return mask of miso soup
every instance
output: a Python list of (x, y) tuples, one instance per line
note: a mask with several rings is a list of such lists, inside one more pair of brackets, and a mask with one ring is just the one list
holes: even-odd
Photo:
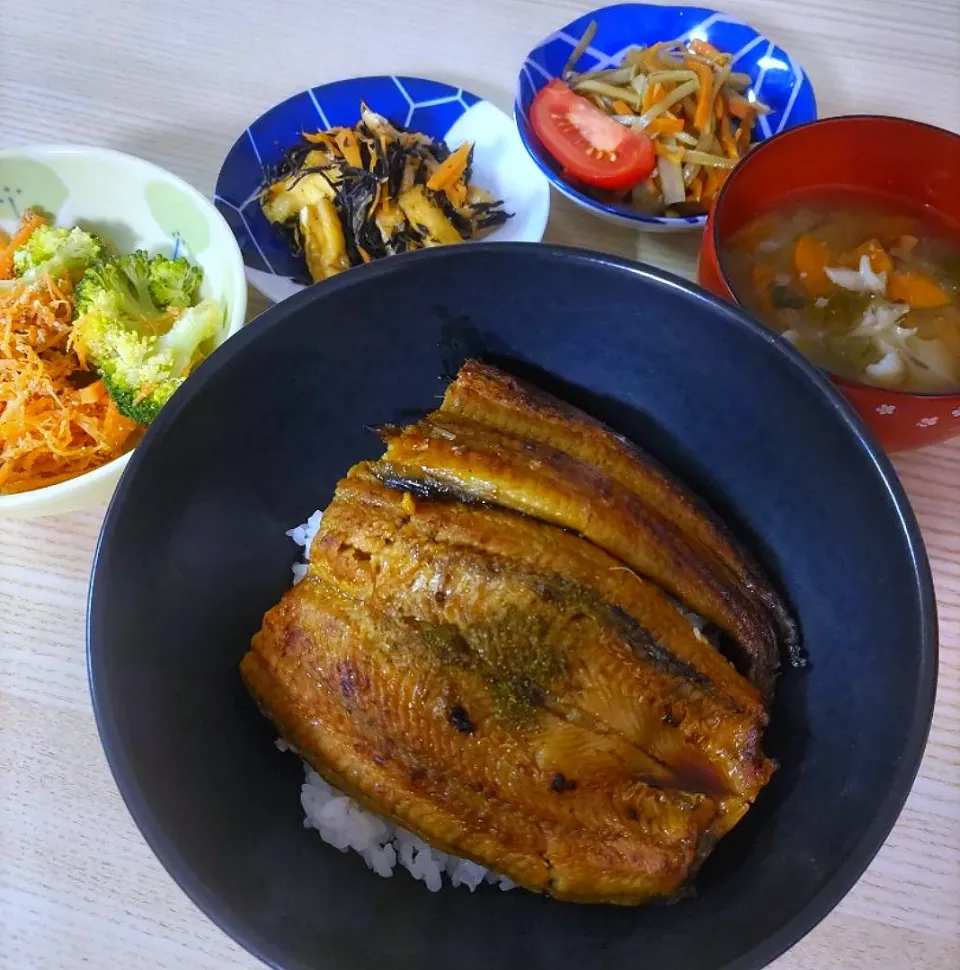
[(960, 226), (922, 207), (914, 207), (895, 198), (841, 189), (798, 193), (744, 225), (721, 248), (720, 259), (730, 287), (742, 304), (761, 320), (780, 332), (815, 364), (852, 381), (911, 392), (937, 393), (960, 390)]

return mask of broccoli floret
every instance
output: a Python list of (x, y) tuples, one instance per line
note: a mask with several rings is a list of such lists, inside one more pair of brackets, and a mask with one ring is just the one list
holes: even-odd
[(207, 300), (185, 310), (168, 333), (160, 336), (145, 336), (127, 331), (120, 332), (109, 330), (102, 334), (102, 340), (112, 352), (110, 356), (102, 358), (97, 368), (120, 413), (141, 424), (149, 424), (188, 375), (202, 345), (217, 334), (223, 319), (222, 309), (214, 301)]
[[(205, 300), (194, 306), (184, 307), (156, 300), (151, 287), (152, 271), (156, 268), (164, 278), (186, 280), (187, 276), (176, 261), (140, 252), (104, 261), (86, 272), (77, 289), (73, 340), (80, 355), (100, 374), (119, 411), (138, 423), (149, 424), (188, 374), (202, 353), (201, 346), (217, 335), (223, 321), (223, 310), (215, 301)], [(177, 299), (186, 297), (182, 286)]]
[(79, 283), (75, 294), (77, 315), (84, 315), (92, 309), (123, 318), (124, 325), (143, 333), (162, 332), (167, 314), (166, 307), (154, 300), (149, 288), (151, 257), (142, 250), (130, 254), (118, 256), (99, 263), (86, 271)]
[(166, 259), (162, 257), (155, 257), (150, 261), (149, 274), (149, 287), (151, 295), (157, 304), (168, 307), (190, 307), (197, 303), (202, 279), (202, 269), (192, 265), (186, 258)]
[(75, 278), (83, 274), (86, 269), (99, 259), (103, 251), (103, 244), (97, 237), (78, 228), (65, 228), (45, 225), (37, 228), (25, 244), (17, 249), (13, 254), (14, 269), (18, 279), (33, 280), (48, 275), (54, 279)]

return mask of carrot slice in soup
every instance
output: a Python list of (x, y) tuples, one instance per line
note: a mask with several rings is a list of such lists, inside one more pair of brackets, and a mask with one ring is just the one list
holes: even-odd
[(905, 303), (913, 309), (930, 309), (947, 305), (950, 301), (949, 294), (932, 278), (919, 272), (893, 272), (890, 277), (887, 296), (895, 302)]
[(818, 241), (807, 233), (798, 239), (794, 249), (794, 264), (799, 276), (801, 283), (809, 294), (816, 296), (825, 294), (831, 288), (831, 283), (825, 272), (825, 267), (828, 263), (828, 251), (826, 245)]
[(893, 269), (893, 262), (877, 238), (872, 238), (850, 252), (843, 255), (838, 262), (842, 266), (852, 268), (859, 268), (861, 257), (865, 255), (869, 257), (871, 268), (875, 273), (885, 272), (890, 273)]

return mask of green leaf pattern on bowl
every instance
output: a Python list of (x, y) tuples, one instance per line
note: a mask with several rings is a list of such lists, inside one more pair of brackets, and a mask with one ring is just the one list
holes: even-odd
[(25, 208), (37, 207), (56, 217), (69, 195), (67, 187), (54, 170), (39, 162), (28, 159), (12, 159), (0, 161), (0, 219), (9, 220), (18, 219)]
[(198, 211), (194, 202), (176, 187), (160, 180), (148, 184), (145, 190), (145, 197), (151, 213), (155, 221), (168, 236), (182, 244), (190, 254), (195, 255), (201, 252), (210, 244), (210, 227), (204, 215)]

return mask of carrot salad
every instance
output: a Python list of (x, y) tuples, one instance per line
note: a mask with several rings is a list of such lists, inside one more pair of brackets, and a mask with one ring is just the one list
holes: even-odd
[[(44, 276), (38, 280), (0, 288), (0, 494), (22, 492), (64, 481), (109, 462), (130, 448), (141, 427), (118, 412), (101, 381), (87, 369), (71, 344), (74, 303), (72, 282)], [(14, 279), (13, 254), (44, 221), (39, 216), (28, 214), (17, 231), (0, 248), (0, 280)]]

